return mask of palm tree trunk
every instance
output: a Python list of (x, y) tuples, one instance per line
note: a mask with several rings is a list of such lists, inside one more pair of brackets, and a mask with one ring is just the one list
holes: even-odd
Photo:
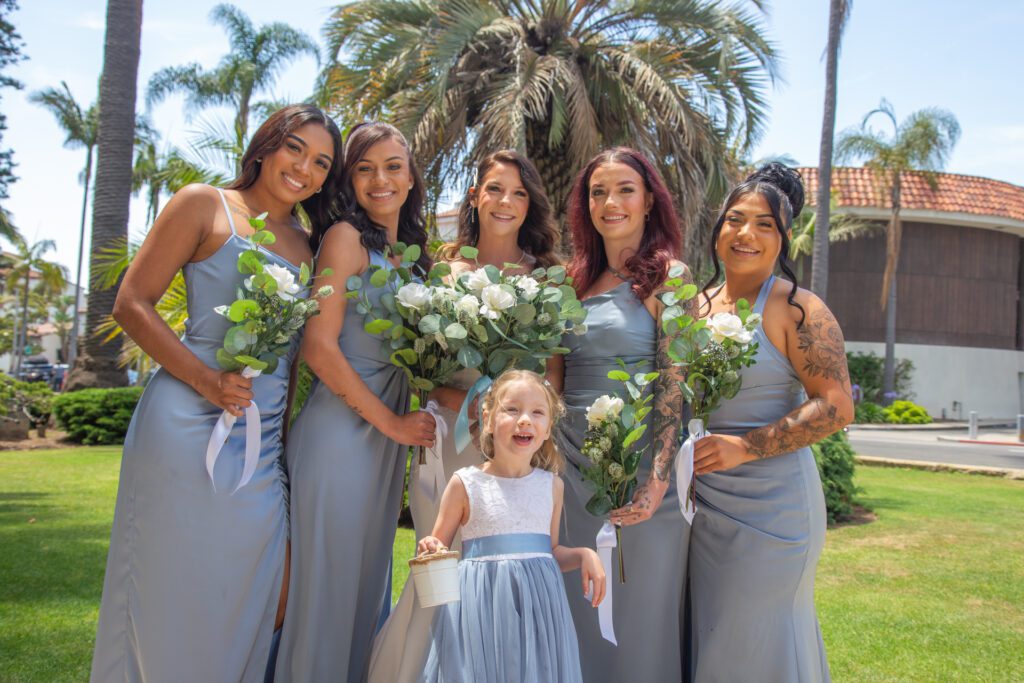
[(892, 189), (892, 214), (887, 238), (886, 261), (883, 277), (883, 297), (882, 306), (886, 313), (885, 344), (885, 353), (883, 375), (883, 398), (886, 405), (893, 401), (895, 390), (895, 354), (896, 332), (897, 276), (901, 237), (901, 180), (898, 170), (894, 177)]
[(87, 150), (87, 156), (81, 217), (75, 284), (71, 330), (67, 354), (65, 358), (67, 364), (72, 367), (77, 359), (79, 316), (79, 300), (81, 288), (81, 273), (83, 260), (84, 238), (86, 224), (87, 208), (92, 168), (93, 145), (88, 145)]
[(29, 294), (31, 271), (31, 262), (25, 263), (25, 281), (22, 296), (21, 324), (20, 328), (16, 355), (15, 378), (19, 380), (24, 358), (25, 348), (27, 344), (27, 333)]
[(897, 287), (895, 276), (890, 283), (887, 297), (885, 337), (885, 352), (883, 372), (883, 405), (889, 405), (895, 397), (895, 358)]
[(820, 145), (816, 225), (812, 255), (811, 290), (822, 299), (826, 300), (829, 274), (829, 244), (831, 181), (832, 161), (837, 99), (837, 77), (838, 55), (842, 24), (842, 0), (831, 0), (830, 5), (826, 69), (826, 84), (823, 120)]
[[(115, 246), (118, 240), (126, 240), (132, 176), (136, 97), (142, 16), (142, 0), (108, 0), (103, 70), (100, 85), (98, 147), (92, 223), (92, 252)], [(118, 366), (119, 345), (103, 344), (102, 339), (93, 334), (87, 334), (83, 348), (68, 379), (67, 388), (71, 390), (89, 387), (127, 386), (127, 373)], [(87, 331), (95, 330), (112, 312), (118, 286), (100, 291), (91, 285), (87, 317)]]

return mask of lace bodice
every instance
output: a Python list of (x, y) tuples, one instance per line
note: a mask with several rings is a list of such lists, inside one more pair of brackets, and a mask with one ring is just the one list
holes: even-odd
[(456, 472), (466, 488), (470, 506), (469, 518), (461, 532), (464, 540), (495, 535), (521, 533), (550, 534), (553, 505), (553, 473), (535, 467), (530, 474), (520, 478), (507, 478), (488, 474), (474, 466), (460, 469)]

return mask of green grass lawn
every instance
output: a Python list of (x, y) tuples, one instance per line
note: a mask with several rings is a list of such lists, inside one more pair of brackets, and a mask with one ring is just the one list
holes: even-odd
[[(1024, 681), (1024, 482), (957, 474), (861, 467), (856, 475), (865, 501), (879, 515), (875, 523), (831, 529), (818, 574), (817, 605), (835, 681)], [(0, 681), (81, 681), (87, 678), (117, 480), (119, 449), (98, 447), (58, 451), (0, 452)], [(400, 530), (395, 545), (394, 596), (400, 591), (415, 544), (411, 530)]]

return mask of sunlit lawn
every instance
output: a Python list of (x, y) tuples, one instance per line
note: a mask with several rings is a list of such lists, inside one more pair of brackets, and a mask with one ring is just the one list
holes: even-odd
[[(818, 608), (835, 681), (1004, 681), (1024, 678), (1024, 482), (957, 474), (860, 467), (856, 478), (879, 519), (871, 524), (831, 529), (818, 575)], [(119, 448), (82, 448), (58, 451), (0, 452), (0, 681), (81, 681), (87, 679), (117, 479)], [(400, 528), (395, 546), (394, 596), (401, 590), (414, 544), (412, 532)]]

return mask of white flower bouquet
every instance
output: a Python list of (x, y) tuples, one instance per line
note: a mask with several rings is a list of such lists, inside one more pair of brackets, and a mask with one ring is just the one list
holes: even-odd
[[(645, 390), (660, 373), (656, 372), (629, 374), (620, 359), (621, 369), (609, 372), (608, 377), (623, 383), (628, 396), (628, 401), (618, 396), (604, 395), (598, 397), (587, 410), (587, 427), (581, 452), (592, 464), (581, 472), (595, 490), (585, 507), (591, 514), (601, 517), (631, 501), (636, 487), (637, 471), (643, 452), (636, 445), (647, 429), (645, 419), (651, 409), (652, 392)], [(626, 581), (621, 551), (619, 555), (619, 570), (620, 582)]]
[[(237, 299), (229, 305), (218, 306), (214, 310), (234, 324), (225, 333), (222, 347), (216, 351), (216, 362), (227, 371), (240, 371), (244, 377), (251, 378), (276, 371), (280, 357), (287, 353), (295, 336), (309, 318), (319, 313), (320, 300), (333, 294), (333, 287), (321, 286), (313, 297), (305, 298), (298, 296), (311, 285), (312, 278), (309, 264), (301, 264), (298, 279), (285, 267), (270, 263), (259, 247), (273, 244), (277, 238), (265, 226), (266, 212), (248, 221), (256, 231), (250, 239), (253, 246), (240, 254), (237, 263), (238, 272), (248, 275), (237, 292)], [(260, 419), (257, 405), (254, 400), (246, 409), (246, 450), (242, 476), (234, 491), (248, 483), (257, 465), (260, 441)], [(225, 410), (216, 424), (207, 447), (207, 470), (212, 482), (215, 462), (237, 418)]]
[(680, 269), (672, 269), (665, 287), (669, 290), (659, 296), (666, 307), (662, 313), (662, 328), (673, 337), (669, 347), (669, 356), (675, 364), (684, 367), (686, 378), (680, 385), (685, 400), (690, 407), (692, 416), (688, 426), (689, 437), (681, 448), (676, 460), (677, 484), (680, 494), (681, 507), (687, 520), (691, 520), (696, 509), (693, 479), (693, 449), (696, 441), (706, 435), (705, 425), (710, 414), (725, 400), (733, 398), (740, 390), (742, 381), (739, 370), (754, 364), (754, 355), (758, 346), (753, 340), (753, 333), (761, 322), (761, 315), (752, 312), (749, 303), (744, 299), (736, 300), (735, 313), (719, 312), (706, 319), (699, 319), (685, 313), (681, 304), (697, 296), (697, 285), (682, 282)]

